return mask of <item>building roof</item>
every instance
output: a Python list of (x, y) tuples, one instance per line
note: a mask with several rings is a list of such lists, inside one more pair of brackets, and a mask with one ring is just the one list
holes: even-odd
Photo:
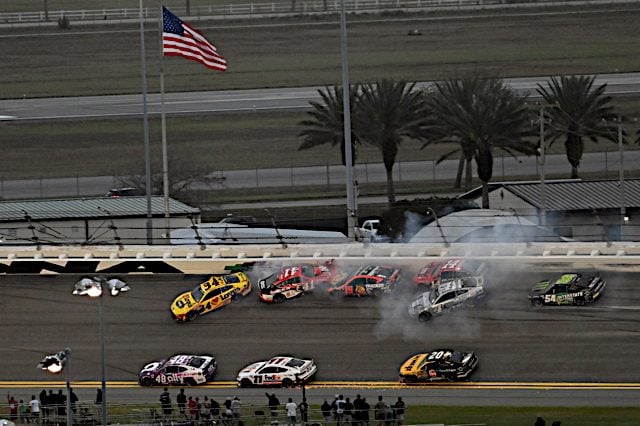
[[(545, 182), (545, 210), (550, 211), (568, 211), (612, 209), (620, 208), (621, 197), (620, 180), (597, 180), (593, 181), (571, 180), (557, 180)], [(541, 184), (537, 181), (532, 182), (514, 182), (494, 183), (490, 185), (490, 192), (502, 187), (537, 208), (541, 208)], [(624, 184), (625, 208), (640, 208), (640, 179), (625, 179)], [(474, 198), (481, 195), (481, 189), (477, 188), (459, 197), (461, 198)]]
[[(147, 213), (147, 196), (132, 196), (130, 197), (101, 197), (53, 200), (39, 200), (0, 202), (0, 222), (6, 222), (25, 221), (27, 215), (33, 220), (57, 220), (101, 218), (146, 217)], [(198, 215), (200, 210), (173, 199), (169, 199), (169, 209), (172, 216)], [(164, 197), (154, 195), (151, 199), (151, 208), (152, 216), (164, 216)]]

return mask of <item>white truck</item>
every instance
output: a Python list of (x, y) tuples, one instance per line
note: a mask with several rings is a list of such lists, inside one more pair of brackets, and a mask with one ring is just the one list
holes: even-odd
[(368, 219), (370, 220), (365, 220), (359, 230), (362, 240), (367, 241), (374, 241), (378, 240), (379, 236), (380, 220), (378, 219)]

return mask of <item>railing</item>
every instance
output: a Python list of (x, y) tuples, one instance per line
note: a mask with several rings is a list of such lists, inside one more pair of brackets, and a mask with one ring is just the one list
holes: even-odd
[[(194, 20), (203, 19), (222, 19), (260, 15), (266, 16), (308, 14), (337, 13), (340, 9), (340, 2), (336, 0), (310, 0), (300, 1), (293, 0), (289, 1), (201, 6), (192, 6), (188, 15), (185, 8), (177, 7), (171, 10), (180, 16)], [(345, 0), (345, 9), (350, 12), (385, 11), (417, 11), (427, 9), (506, 7), (522, 7), (539, 5), (576, 4), (585, 4), (616, 3), (621, 1), (615, 0), (578, 0), (557, 2), (545, 0), (523, 1), (501, 0)], [(139, 18), (139, 8), (105, 9), (88, 10), (57, 10), (33, 12), (18, 12), (0, 13), (0, 24), (51, 23), (55, 23), (64, 16), (72, 22), (86, 22), (95, 23), (101, 21), (105, 22), (134, 20)], [(144, 19), (157, 19), (158, 8), (143, 8)]]

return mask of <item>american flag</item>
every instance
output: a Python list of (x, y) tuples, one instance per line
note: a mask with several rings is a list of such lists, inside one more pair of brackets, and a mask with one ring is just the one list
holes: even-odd
[(202, 34), (173, 14), (163, 6), (163, 54), (166, 56), (181, 56), (185, 58), (199, 62), (209, 68), (221, 71), (225, 71), (227, 67), (225, 59), (217, 53), (216, 47), (206, 40)]

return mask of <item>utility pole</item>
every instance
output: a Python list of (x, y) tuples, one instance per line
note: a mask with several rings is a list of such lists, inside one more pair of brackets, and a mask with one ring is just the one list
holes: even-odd
[(620, 238), (621, 241), (624, 241), (624, 228), (626, 224), (627, 220), (626, 211), (625, 188), (624, 173), (624, 151), (623, 140), (622, 123), (622, 119), (620, 115), (618, 115), (618, 133), (619, 161), (620, 165), (619, 172), (620, 200), (620, 213), (621, 217)]
[(544, 165), (545, 167), (545, 147), (544, 124), (544, 104), (540, 104), (539, 130), (540, 128), (540, 145), (539, 149), (540, 155), (540, 198), (541, 206), (540, 221), (540, 225), (545, 226), (546, 224), (546, 197), (545, 174)]

